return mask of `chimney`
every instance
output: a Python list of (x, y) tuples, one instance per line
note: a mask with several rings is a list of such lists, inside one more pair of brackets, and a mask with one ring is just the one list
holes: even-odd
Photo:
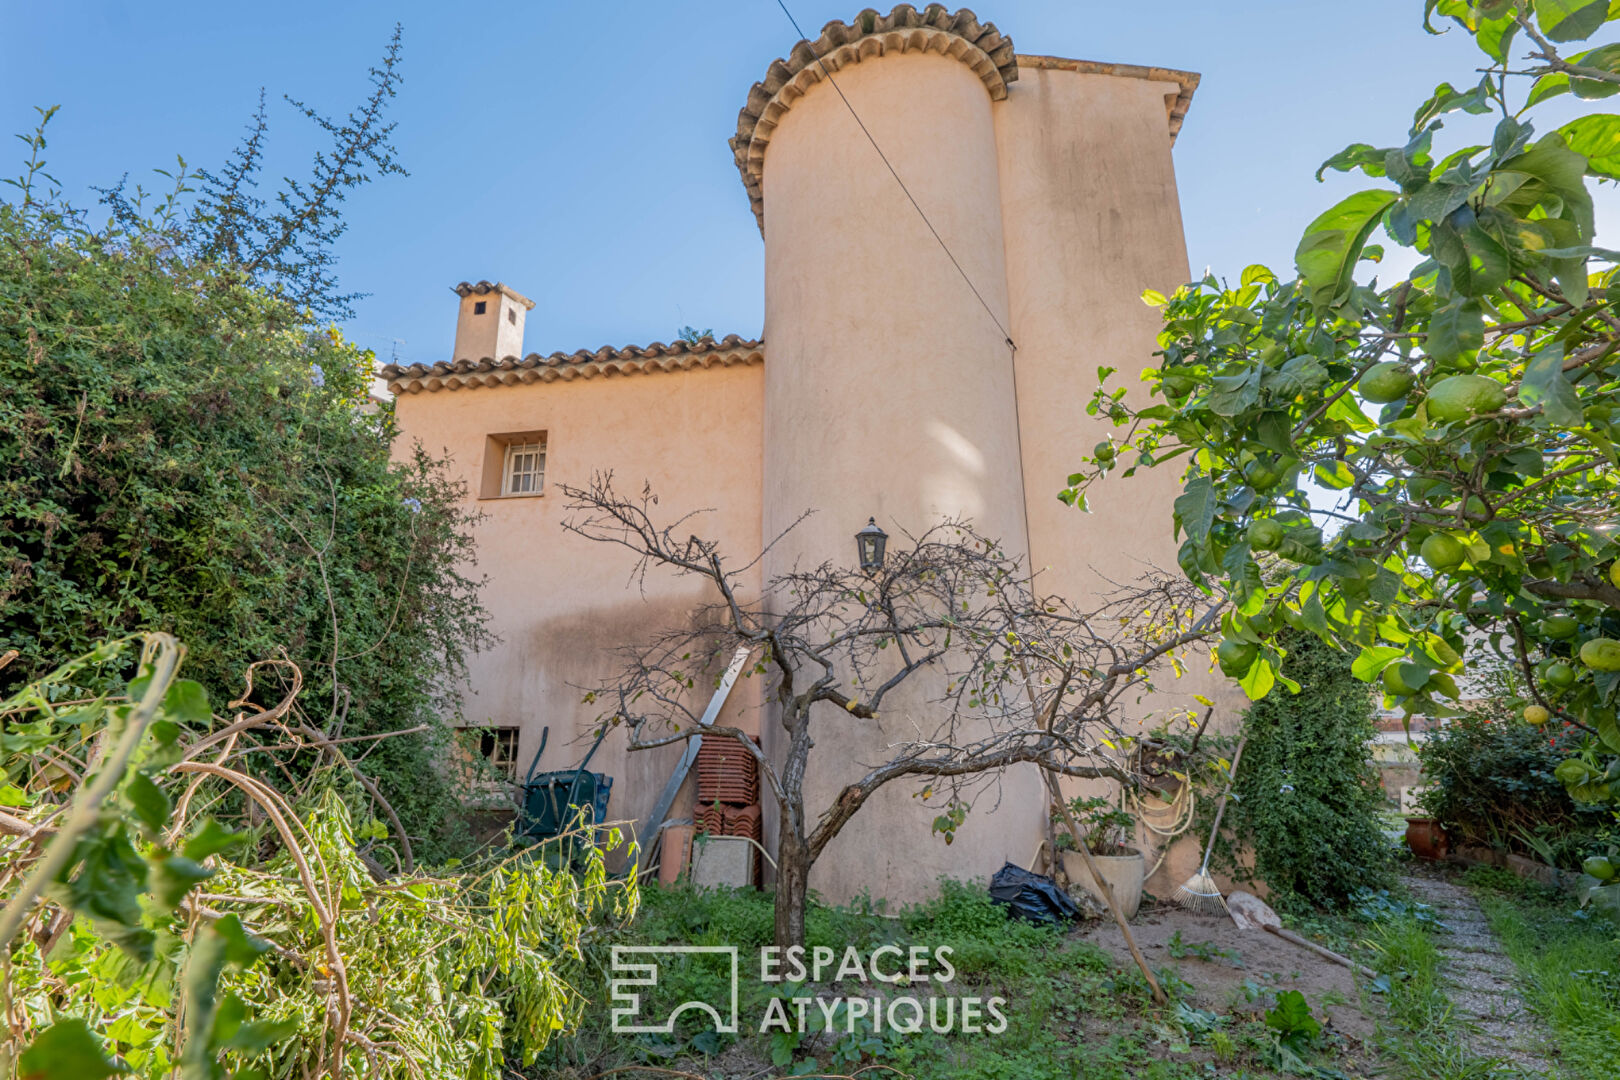
[(487, 358), (497, 360), (512, 356), (521, 358), (525, 317), (534, 302), (502, 284), (481, 281), (476, 284), (463, 282), (454, 287), (460, 301), (452, 359), (478, 360)]

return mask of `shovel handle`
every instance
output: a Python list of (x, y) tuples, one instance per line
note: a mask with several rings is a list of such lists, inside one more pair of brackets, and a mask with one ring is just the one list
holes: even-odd
[(1377, 978), (1377, 973), (1366, 967), (1344, 956), (1311, 941), (1292, 931), (1279, 927), (1264, 925), (1265, 929), (1276, 936), (1307, 949), (1325, 958), (1350, 969), (1370, 980)]

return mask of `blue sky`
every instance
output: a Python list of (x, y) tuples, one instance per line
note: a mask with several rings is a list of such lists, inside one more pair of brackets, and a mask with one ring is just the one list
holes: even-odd
[[(52, 171), (80, 204), (123, 173), (148, 184), (181, 153), (193, 164), (216, 165), (231, 151), (264, 86), (270, 99), (271, 175), (300, 175), (317, 143), (310, 126), (280, 99), (285, 92), (337, 114), (357, 103), (396, 19), (405, 25), (405, 83), (394, 109), (400, 158), (413, 175), (389, 178), (353, 195), (339, 267), (345, 287), (369, 294), (345, 329), (384, 358), (429, 362), (449, 357), (457, 280), (500, 279), (534, 299), (525, 347), (539, 352), (669, 340), (681, 324), (755, 336), (762, 320), (762, 245), (726, 143), (749, 87), (797, 38), (774, 0), (478, 6), (439, 3), (357, 4), (80, 3), (71, 8), (0, 0), (0, 121), (13, 133), (33, 126), (33, 105), (61, 104), (47, 155)], [(1338, 196), (1370, 182), (1335, 176), (1324, 186), (1311, 178), (1319, 162), (1351, 141), (1397, 142), (1435, 82), (1471, 83), (1483, 58), (1461, 31), (1435, 38), (1420, 28), (1421, 0), (1121, 3), (1116, 0), (987, 0), (974, 10), (1013, 38), (1020, 51), (1191, 69), (1204, 76), (1175, 151), (1191, 264), (1229, 274), (1256, 260), (1286, 269), (1302, 227)], [(798, 22), (813, 36), (825, 21), (857, 13), (850, 0), (789, 0)], [(0, 173), (15, 174), (19, 145)]]

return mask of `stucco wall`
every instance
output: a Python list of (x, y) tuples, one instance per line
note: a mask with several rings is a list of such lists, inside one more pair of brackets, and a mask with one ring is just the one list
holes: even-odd
[[(994, 318), (986, 314), (831, 87), (821, 82), (794, 101), (773, 134), (764, 162), (765, 300), (765, 532), (772, 536), (806, 508), (817, 511), (767, 558), (767, 578), (798, 563), (853, 559), (852, 534), (874, 515), (896, 545), (948, 517), (966, 517), (1020, 558), (1026, 550), (1009, 350)], [(840, 69), (837, 82), (1003, 325), (1007, 299), (992, 103), (980, 78), (958, 59), (915, 52), (872, 57)], [(844, 828), (812, 872), (812, 888), (839, 902), (863, 892), (911, 901), (932, 894), (939, 877), (983, 878), (1009, 860), (1026, 863), (1043, 833), (1038, 777), (1011, 775), (994, 813), (987, 798), (949, 848), (930, 829), (937, 811), (912, 797), (919, 785), (901, 780), (879, 791)], [(816, 740), (806, 785), (807, 811), (813, 820), (843, 785), (890, 756), (889, 744), (934, 731), (940, 686), (921, 676), (885, 704), (878, 723), (825, 713), (812, 724)]]
[[(581, 704), (582, 689), (615, 671), (614, 650), (684, 621), (694, 606), (714, 599), (697, 580), (655, 571), (642, 585), (631, 579), (634, 559), (624, 548), (585, 540), (564, 530), (563, 484), (584, 485), (595, 470), (611, 470), (620, 491), (637, 496), (647, 482), (660, 498), (660, 513), (712, 510), (691, 522), (691, 531), (716, 538), (740, 564), (758, 553), (760, 532), (762, 368), (757, 364), (686, 372), (608, 376), (515, 386), (401, 395), (397, 400), (402, 455), (413, 440), (454, 460), (453, 470), (467, 481), (470, 501), (487, 516), (475, 527), (479, 573), (489, 579), (482, 596), (500, 644), (473, 658), (463, 709), (468, 722), (522, 726), (518, 757), (520, 775), (538, 748), (542, 726), (552, 729), (540, 771), (574, 768), (589, 747), (593, 721), (603, 706)], [(623, 731), (615, 731), (604, 743), (589, 767), (615, 777), (610, 815), (638, 821), (648, 813), (680, 753), (676, 747), (629, 753)], [(545, 430), (547, 437), (545, 492), (539, 497), (478, 499), (488, 434)], [(729, 700), (721, 722), (758, 725), (758, 683), (743, 680)]]
[[(1180, 85), (1148, 79), (1025, 66), (995, 113), (1012, 332), (1017, 343), (1017, 391), (1033, 561), (1043, 590), (1082, 604), (1154, 567), (1178, 574), (1170, 508), (1179, 490), (1179, 468), (1144, 470), (1130, 479), (1115, 475), (1089, 492), (1090, 514), (1069, 508), (1055, 497), (1095, 443), (1114, 430), (1110, 422), (1085, 413), (1102, 365), (1119, 369), (1110, 384), (1129, 386), (1134, 404), (1150, 402), (1138, 372), (1152, 365), (1159, 314), (1139, 299), (1146, 288), (1169, 292), (1190, 278), (1165, 109)], [(1243, 701), (1229, 680), (1208, 673), (1208, 651), (1189, 653), (1187, 676), (1160, 678), (1161, 691), (1141, 702), (1133, 718), (1149, 729), (1173, 708), (1201, 711), (1195, 693), (1219, 701), (1217, 728), (1230, 726)], [(1172, 853), (1149, 890), (1166, 892), (1189, 871), (1202, 841), (1189, 840)]]

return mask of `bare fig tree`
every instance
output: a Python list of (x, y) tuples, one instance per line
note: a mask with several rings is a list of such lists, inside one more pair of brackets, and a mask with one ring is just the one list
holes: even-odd
[[(828, 562), (769, 580), (760, 599), (745, 599), (744, 575), (755, 565), (729, 566), (717, 543), (690, 533), (691, 514), (659, 524), (653, 493), (623, 497), (604, 473), (584, 488), (562, 487), (571, 514), (564, 527), (586, 538), (628, 548), (639, 577), (658, 567), (707, 579), (714, 595), (684, 622), (624, 650), (624, 667), (587, 697), (605, 706), (600, 722), (628, 728), (631, 749), (650, 749), (701, 735), (734, 739), (755, 758), (780, 820), (774, 927), (777, 945), (803, 945), (809, 872), (830, 842), (878, 789), (901, 778), (914, 779), (949, 806), (935, 828), (948, 832), (1009, 766), (1032, 762), (1073, 777), (1108, 778), (1133, 787), (1138, 779), (1101, 743), (1129, 740), (1128, 711), (1178, 651), (1218, 629), (1218, 609), (1179, 576), (1151, 573), (1084, 608), (1035, 593), (1022, 563), (964, 521), (945, 521), (892, 545), (884, 566), (872, 575)], [(886, 746), (887, 759), (870, 765), (825, 807), (807, 808), (804, 787), (815, 732), (838, 725), (874, 723), (903, 685), (927, 695), (931, 728)], [(785, 753), (768, 755), (741, 729), (720, 725), (698, 727), (712, 674), (740, 646), (751, 649), (754, 675), (769, 678), (767, 701), (786, 738)]]

